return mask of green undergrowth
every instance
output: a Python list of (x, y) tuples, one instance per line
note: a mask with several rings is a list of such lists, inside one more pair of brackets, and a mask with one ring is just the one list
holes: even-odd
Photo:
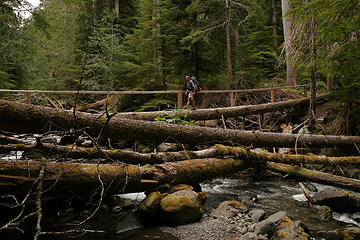
[(157, 122), (163, 122), (167, 123), (184, 125), (197, 126), (197, 121), (189, 120), (191, 121), (184, 120), (182, 114), (180, 114), (187, 110), (174, 109), (172, 113), (166, 114), (162, 117), (156, 117), (154, 120)]

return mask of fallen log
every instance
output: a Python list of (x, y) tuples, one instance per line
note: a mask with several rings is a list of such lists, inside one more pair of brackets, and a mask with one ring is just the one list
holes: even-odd
[(103, 185), (106, 190), (107, 194), (138, 192), (152, 189), (162, 184), (167, 183), (173, 184), (184, 183), (190, 184), (197, 183), (205, 180), (223, 176), (246, 169), (248, 166), (245, 161), (229, 158), (223, 159), (209, 158), (166, 163), (157, 165), (140, 167), (136, 165), (118, 164), (95, 164), (73, 163), (64, 163), (32, 161), (12, 161), (0, 160), (0, 193), (7, 194), (26, 194), (33, 183), (37, 179), (41, 167), (44, 166), (45, 170), (43, 181), (44, 191), (59, 193), (60, 195), (70, 192), (74, 192), (78, 195), (89, 197), (91, 195)]
[(13, 151), (28, 151), (34, 149), (43, 150), (45, 155), (49, 155), (60, 154), (64, 157), (70, 158), (74, 158), (99, 159), (97, 158), (107, 159), (110, 161), (114, 161), (119, 160), (125, 163), (138, 164), (142, 165), (149, 164), (156, 164), (168, 162), (215, 157), (219, 158), (227, 156), (237, 157), (243, 160), (252, 161), (263, 162), (267, 161), (274, 162), (292, 164), (319, 164), (332, 166), (345, 165), (352, 165), (356, 167), (360, 167), (360, 156), (332, 157), (312, 155), (296, 155), (271, 153), (265, 150), (261, 151), (255, 151), (247, 148), (227, 146), (217, 144), (207, 149), (196, 151), (189, 151), (187, 150), (175, 152), (141, 153), (132, 151), (117, 149), (110, 149), (110, 150), (95, 148), (97, 147), (88, 148), (73, 146), (64, 146), (46, 143), (40, 143), (26, 144), (22, 143), (14, 144), (0, 145), (0, 153), (7, 153)]
[(310, 180), (310, 181), (317, 182), (329, 185), (334, 186), (350, 189), (355, 191), (360, 192), (360, 180), (348, 178), (318, 171), (308, 169), (281, 163), (267, 162), (267, 168), (271, 170), (291, 175), (297, 177)]
[(256, 147), (341, 147), (352, 148), (355, 144), (360, 145), (360, 136), (336, 136), (289, 134), (257, 132), (236, 130), (217, 129), (204, 127), (199, 127), (179, 125), (128, 119), (116, 118), (107, 119), (106, 116), (96, 116), (85, 113), (77, 112), (75, 121), (72, 111), (16, 103), (0, 100), (0, 129), (11, 131), (32, 132), (42, 132), (46, 129), (58, 127), (69, 129), (76, 125), (80, 128), (87, 128), (87, 131), (90, 135), (97, 136), (100, 132), (104, 138), (110, 138), (116, 140), (138, 140), (146, 142), (163, 142), (168, 141), (193, 144), (210, 143), (221, 143), (238, 144)]
[[(86, 105), (80, 106), (76, 106), (76, 110), (80, 111), (84, 111), (95, 108), (99, 108), (107, 105), (110, 104), (113, 98), (113, 96), (109, 96), (105, 98), (100, 100)], [(73, 110), (73, 108), (70, 109)]]
[[(233, 107), (217, 108), (201, 109), (193, 110), (167, 111), (143, 112), (131, 112), (119, 113), (116, 117), (133, 119), (142, 120), (153, 120), (158, 117), (163, 117), (166, 115), (172, 116), (173, 115), (179, 116), (185, 119), (197, 120), (206, 120), (217, 119), (258, 114), (277, 111), (294, 107), (301, 107), (305, 106), (309, 104), (309, 98), (301, 98), (303, 99), (298, 99), (279, 102), (254, 105), (237, 106)], [(321, 96), (317, 98), (317, 101), (322, 101), (326, 97)]]
[(39, 150), (43, 152), (44, 156), (60, 155), (63, 157), (77, 159), (77, 158), (94, 159), (104, 159), (108, 161), (121, 161), (125, 163), (145, 165), (146, 164), (157, 164), (161, 163), (195, 159), (218, 157), (224, 156), (216, 145), (210, 148), (198, 151), (187, 151), (187, 150), (176, 152), (141, 153), (132, 151), (117, 149), (110, 149), (88, 148), (73, 146), (64, 146), (46, 143), (36, 143), (28, 144), (20, 143), (18, 144), (14, 144), (0, 145), (0, 153), (8, 153), (12, 151), (22, 151)]

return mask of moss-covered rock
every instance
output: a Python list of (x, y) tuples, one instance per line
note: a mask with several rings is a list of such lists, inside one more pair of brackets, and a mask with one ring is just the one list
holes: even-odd
[(328, 206), (324, 206), (314, 205), (313, 208), (322, 219), (332, 219), (332, 211), (330, 207)]
[(187, 189), (192, 191), (195, 189), (191, 186), (186, 184), (179, 184), (177, 185), (176, 185), (170, 188), (169, 193), (173, 193), (181, 190)]
[(153, 217), (159, 214), (160, 204), (162, 198), (162, 194), (158, 191), (156, 192), (152, 192), (148, 195), (146, 197), (139, 205), (138, 209), (138, 213), (146, 217)]
[(198, 194), (193, 191), (188, 189), (184, 189), (170, 194), (163, 198), (160, 203), (162, 215), (163, 218), (170, 223), (177, 224), (183, 224), (193, 222), (199, 220), (203, 214), (202, 203), (200, 198)]
[(303, 228), (287, 217), (285, 217), (279, 221), (276, 231), (274, 235), (271, 239), (274, 240), (305, 240), (309, 239), (309, 236), (305, 233)]

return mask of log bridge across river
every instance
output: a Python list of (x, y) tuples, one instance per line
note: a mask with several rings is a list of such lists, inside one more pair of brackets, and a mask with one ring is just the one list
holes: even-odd
[[(82, 95), (86, 94), (93, 95), (111, 95), (111, 108), (113, 112), (117, 112), (117, 104), (119, 95), (137, 95), (160, 94), (177, 94), (177, 107), (182, 110), (183, 104), (183, 97), (184, 91), (178, 90), (151, 91), (64, 91), (42, 90), (18, 90), (4, 89), (0, 89), (0, 93), (20, 93), (26, 95), (26, 104), (31, 104), (31, 98), (32, 94), (40, 93), (45, 94), (52, 94), (56, 95), (67, 94), (75, 95), (77, 94)], [(217, 93), (229, 94), (229, 102), (231, 107), (235, 106), (235, 94), (239, 93), (262, 92), (270, 92), (271, 100), (273, 104), (276, 100), (275, 90), (293, 88), (302, 88), (305, 98), (307, 95), (307, 85), (295, 85), (291, 86), (282, 86), (263, 88), (252, 89), (222, 90), (203, 90), (197, 94), (219, 94)]]

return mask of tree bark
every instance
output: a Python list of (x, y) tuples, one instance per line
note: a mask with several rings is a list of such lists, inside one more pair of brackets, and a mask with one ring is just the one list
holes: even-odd
[(267, 168), (279, 172), (291, 175), (292, 176), (298, 177), (325, 184), (345, 188), (350, 189), (359, 192), (360, 190), (360, 180), (348, 178), (330, 174), (312, 170), (310, 170), (296, 166), (293, 166), (285, 164), (269, 162), (267, 164)]
[[(136, 140), (147, 142), (157, 143), (168, 141), (192, 144), (211, 143), (222, 143), (239, 144), (256, 147), (298, 147), (341, 147), (352, 148), (355, 144), (360, 145), (360, 137), (356, 136), (342, 136), (306, 135), (256, 132), (236, 130), (229, 130), (169, 124), (164, 123), (125, 119), (121, 118), (114, 118), (108, 119), (104, 116), (96, 116), (86, 113), (77, 112), (77, 125), (81, 129), (86, 129), (87, 133), (93, 136), (98, 136), (100, 132), (104, 139), (110, 138), (114, 140)], [(0, 129), (9, 131), (32, 132), (42, 132), (55, 127), (60, 127), (64, 129), (69, 129), (74, 126), (73, 115), (72, 111), (16, 103), (0, 100)]]
[(105, 187), (107, 194), (138, 192), (150, 190), (164, 183), (174, 184), (184, 183), (191, 184), (222, 176), (246, 169), (249, 166), (243, 161), (229, 158), (225, 159), (212, 159), (199, 159), (160, 164), (149, 167), (140, 167), (136, 165), (116, 164), (95, 164), (73, 163), (64, 163), (29, 161), (0, 161), (0, 173), (1, 187), (0, 192), (4, 194), (26, 194), (33, 183), (36, 179), (42, 166), (44, 166), (45, 170), (43, 182), (45, 191), (50, 192), (53, 196), (57, 194), (62, 195), (69, 192), (73, 192), (82, 197), (88, 197), (98, 190), (101, 186)]
[(229, 87), (232, 88), (233, 86), (232, 66), (231, 58), (231, 54), (230, 29), (230, 11), (229, 0), (225, 0), (225, 6), (226, 26), (226, 35), (227, 53), (227, 71)]
[(292, 5), (290, 0), (281, 0), (282, 4), (283, 29), (284, 35), (284, 42), (286, 54), (286, 61), (287, 81), (287, 85), (293, 85), (297, 84), (295, 66), (291, 56), (294, 48), (294, 41), (292, 35), (293, 35), (294, 27), (294, 21), (292, 17), (285, 15), (289, 12), (288, 11), (292, 9)]
[(311, 64), (310, 83), (310, 99), (309, 116), (316, 115), (316, 105), (315, 101), (316, 97), (316, 55), (315, 36), (315, 19), (313, 15), (311, 18), (311, 27), (310, 25), (311, 31)]
[[(144, 112), (131, 112), (119, 113), (115, 116), (117, 117), (142, 120), (153, 120), (158, 117), (163, 117), (166, 115), (176, 115), (181, 117), (187, 120), (195, 120), (197, 121), (202, 120), (221, 119), (222, 117), (226, 118), (259, 114), (264, 113), (277, 111), (294, 107), (299, 107), (308, 106), (309, 102), (309, 98), (304, 98), (302, 99), (298, 99), (279, 102), (262, 104), (254, 105), (248, 105), (232, 107), (220, 108), (199, 109), (194, 111), (190, 110), (174, 112), (172, 111), (166, 111)], [(326, 97), (322, 95), (315, 100), (321, 101)]]
[(114, 7), (117, 14), (118, 16), (119, 14), (119, 0), (114, 0)]
[(278, 47), (277, 34), (277, 15), (276, 0), (272, 0), (272, 5), (273, 13), (272, 17), (273, 29), (273, 46), (275, 51), (276, 51)]

